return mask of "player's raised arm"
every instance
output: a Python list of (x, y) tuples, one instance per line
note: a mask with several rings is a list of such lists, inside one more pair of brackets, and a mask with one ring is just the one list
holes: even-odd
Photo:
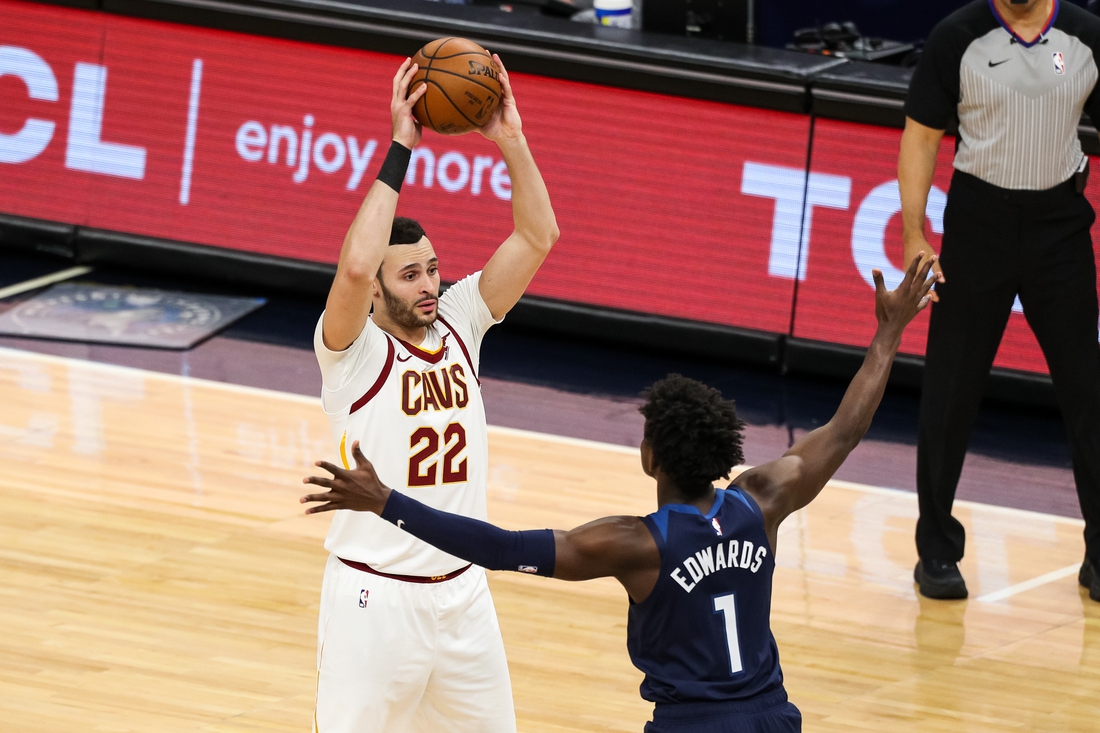
[(862, 366), (851, 383), (834, 417), (826, 424), (808, 434), (792, 446), (782, 458), (749, 470), (738, 477), (737, 484), (752, 494), (763, 511), (766, 529), (774, 547), (778, 527), (782, 520), (814, 499), (866, 433), (879, 404), (905, 327), (928, 304), (930, 289), (940, 276), (927, 277), (936, 258), (916, 257), (912, 262), (901, 284), (893, 291), (886, 290), (880, 270), (873, 271), (876, 288), (876, 313), (878, 327)]
[(604, 577), (617, 577), (637, 601), (651, 589), (661, 562), (657, 546), (650, 532), (638, 517), (621, 516), (599, 519), (569, 531), (545, 529), (520, 531), (508, 531), (482, 521), (433, 509), (383, 485), (356, 441), (351, 448), (355, 469), (344, 469), (327, 462), (317, 462), (333, 477), (308, 477), (304, 482), (329, 489), (325, 493), (302, 496), (301, 503), (320, 502), (306, 510), (307, 514), (343, 509), (372, 512), (418, 538), (450, 554), (490, 570), (510, 570), (576, 581)]
[(514, 231), (496, 251), (484, 268), (479, 284), (480, 293), (494, 318), (500, 319), (516, 304), (557, 239), (559, 234), (549, 194), (522, 131), (522, 126), (507, 71), (495, 53), (493, 57), (499, 70), (502, 92), (502, 100), (493, 117), (479, 132), (499, 146), (512, 182), (511, 195), (514, 224)]
[(393, 92), (391, 100), (392, 143), (377, 180), (373, 183), (345, 237), (340, 254), (336, 276), (327, 299), (323, 325), (323, 337), (326, 348), (335, 351), (342, 351), (352, 344), (362, 331), (370, 312), (372, 286), (386, 252), (401, 185), (412, 150), (420, 140), (421, 130), (411, 112), (413, 104), (426, 92), (425, 84), (408, 95), (409, 85), (418, 68), (410, 59), (406, 59), (393, 79)]

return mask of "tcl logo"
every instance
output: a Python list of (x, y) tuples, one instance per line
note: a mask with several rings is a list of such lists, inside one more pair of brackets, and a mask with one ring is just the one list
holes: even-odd
[[(743, 167), (741, 191), (745, 195), (775, 199), (775, 205), (767, 274), (776, 277), (805, 280), (814, 209), (820, 207), (844, 210), (850, 209), (851, 177), (811, 172), (807, 177), (806, 170), (746, 161)], [(897, 179), (878, 185), (860, 202), (853, 226), (851, 238), (852, 253), (858, 272), (870, 286), (874, 287), (871, 270), (877, 268), (881, 270), (888, 285), (895, 288), (905, 274), (892, 264), (885, 253), (885, 236), (888, 223), (902, 209)], [(934, 185), (930, 190), (926, 211), (934, 232), (942, 234), (946, 194)]]
[[(144, 147), (104, 141), (102, 127), (108, 80), (107, 67), (78, 61), (74, 68), (72, 97), (70, 101), (68, 133), (65, 154), (65, 166), (70, 169), (110, 176), (141, 180), (145, 174), (146, 151)], [(31, 99), (59, 103), (59, 85), (53, 69), (38, 55), (27, 49), (14, 46), (0, 46), (0, 76), (13, 75), (24, 81)], [(52, 140), (57, 125), (54, 120), (28, 118), (21, 129), (13, 134), (0, 134), (0, 162), (18, 164), (32, 160), (41, 154)]]
[[(814, 209), (818, 207), (845, 210), (850, 208), (852, 177), (812, 172), (808, 174), (802, 169), (746, 161), (743, 167), (741, 191), (745, 195), (775, 199), (768, 265), (768, 276), (805, 280), (810, 248)], [(871, 270), (881, 269), (887, 287), (897, 287), (905, 276), (904, 271), (893, 264), (886, 253), (886, 232), (891, 219), (902, 211), (899, 183), (895, 178), (875, 186), (859, 203), (852, 226), (850, 242), (852, 258), (857, 272), (869, 287), (875, 288)], [(934, 184), (930, 189), (926, 206), (926, 215), (934, 233), (942, 234), (947, 194)], [(1023, 313), (1018, 296), (1013, 304), (1013, 312)]]

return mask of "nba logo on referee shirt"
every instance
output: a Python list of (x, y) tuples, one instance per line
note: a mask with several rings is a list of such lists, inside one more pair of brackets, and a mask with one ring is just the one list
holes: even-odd
[(1054, 70), (1057, 75), (1063, 75), (1065, 71), (1064, 55), (1060, 52), (1054, 52), (1052, 55), (1053, 58)]
[(369, 592), (365, 589), (361, 589), (359, 596), (359, 607), (364, 609), (367, 605), (367, 603)]

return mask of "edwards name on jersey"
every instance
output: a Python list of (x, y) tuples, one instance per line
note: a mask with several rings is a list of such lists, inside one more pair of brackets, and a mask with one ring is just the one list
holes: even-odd
[(647, 599), (630, 605), (628, 620), (628, 647), (633, 663), (646, 675), (641, 687), (642, 697), (656, 703), (680, 703), (744, 700), (783, 688), (776, 643), (770, 629), (771, 584), (775, 565), (760, 510), (753, 499), (735, 486), (718, 492), (710, 511), (705, 514), (693, 506), (670, 504), (643, 518), (659, 548), (662, 563), (660, 577)]

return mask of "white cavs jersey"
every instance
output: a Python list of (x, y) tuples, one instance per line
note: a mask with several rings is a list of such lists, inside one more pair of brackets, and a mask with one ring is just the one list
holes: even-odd
[[(478, 289), (480, 271), (453, 285), (438, 299), (438, 320), (428, 327), (425, 342), (413, 346), (383, 331), (370, 318), (356, 341), (343, 352), (328, 351), (322, 340), (323, 314), (315, 333), (315, 349), (323, 378), (322, 403), (345, 465), (353, 464), (352, 443), (359, 439), (363, 454), (371, 461), (383, 483), (436, 509), (484, 520), (486, 516), (487, 434), (485, 414), (478, 381), (479, 351), (483, 335), (495, 322)], [(364, 563), (379, 571), (400, 575), (440, 576), (468, 564), (417, 539), (371, 513), (336, 510), (324, 547), (339, 558)]]

